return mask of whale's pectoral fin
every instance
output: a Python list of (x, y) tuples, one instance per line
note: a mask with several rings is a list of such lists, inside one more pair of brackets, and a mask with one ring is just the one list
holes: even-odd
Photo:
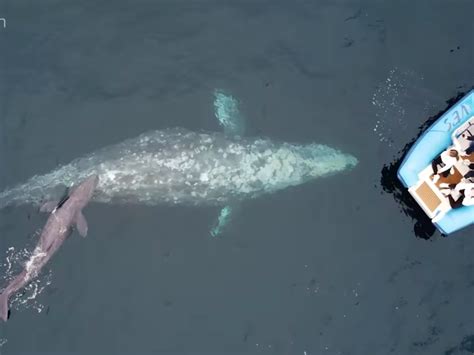
[(42, 212), (47, 212), (49, 213), (53, 211), (58, 205), (59, 201), (47, 201), (40, 207), (39, 211)]
[(86, 237), (88, 230), (88, 225), (86, 220), (84, 216), (80, 210), (77, 214), (76, 219), (76, 225), (78, 233), (83, 237)]
[(235, 210), (237, 209), (237, 205), (233, 204), (235, 205), (231, 206), (229, 205), (222, 208), (216, 222), (214, 224), (210, 232), (210, 233), (212, 237), (216, 237), (220, 236), (225, 229), (225, 228), (230, 222), (232, 218), (232, 215), (235, 214)]
[(245, 123), (243, 118), (238, 107), (238, 101), (233, 97), (224, 93), (222, 90), (215, 90), (214, 95), (214, 103), (215, 115), (218, 120), (220, 125), (223, 126), (225, 134), (232, 135), (243, 135), (245, 132)]

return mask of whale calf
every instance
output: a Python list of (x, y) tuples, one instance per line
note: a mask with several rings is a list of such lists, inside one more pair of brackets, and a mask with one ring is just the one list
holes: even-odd
[[(243, 126), (236, 102), (232, 97), (216, 91), (214, 104), (217, 117), (225, 132), (196, 132), (178, 128), (152, 131), (91, 153), (44, 175), (34, 176), (24, 183), (0, 193), (0, 208), (16, 204), (39, 204), (45, 199), (57, 198), (59, 185), (67, 186), (92, 174), (96, 174), (101, 178), (93, 196), (94, 201), (106, 203), (136, 203), (148, 205), (169, 204), (180, 204), (197, 206), (210, 205), (223, 207), (218, 223), (227, 223), (232, 205), (242, 200), (256, 197), (300, 184), (354, 167), (359, 161), (353, 156), (322, 144), (297, 144), (274, 141), (267, 138), (243, 136)], [(211, 234), (219, 234), (221, 227), (217, 226)]]
[(88, 229), (87, 223), (82, 213), (82, 209), (88, 204), (98, 183), (99, 179), (97, 175), (92, 175), (76, 186), (72, 188), (70, 193), (58, 203), (53, 202), (49, 202), (43, 205), (42, 210), (51, 212), (45, 226), (40, 235), (38, 243), (31, 255), (30, 259), (26, 262), (24, 270), (10, 282), (0, 295), (0, 317), (3, 321), (7, 321), (8, 317), (8, 302), (10, 297), (25, 286), (39, 274), (41, 270), (56, 252), (71, 232), (74, 225), (76, 226), (79, 233), (85, 237)]

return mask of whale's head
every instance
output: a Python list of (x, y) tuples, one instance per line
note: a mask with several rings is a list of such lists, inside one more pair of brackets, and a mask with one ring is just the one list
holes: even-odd
[(92, 197), (97, 186), (99, 182), (99, 178), (97, 174), (92, 174), (80, 183), (72, 188), (69, 194), (69, 200), (77, 202), (79, 205), (84, 206), (87, 204)]
[(267, 192), (282, 189), (289, 186), (295, 186), (317, 178), (323, 177), (350, 169), (357, 165), (358, 161), (355, 157), (349, 154), (345, 154), (338, 150), (324, 145), (318, 144), (298, 145), (286, 143), (275, 149), (262, 152), (259, 161), (258, 168), (251, 171), (252, 175), (248, 174), (251, 181), (256, 181), (264, 185)]
[(297, 158), (297, 163), (308, 177), (315, 178), (352, 169), (358, 164), (358, 159), (352, 155), (344, 153), (336, 149), (320, 144), (308, 144), (310, 145), (299, 146), (295, 151)]

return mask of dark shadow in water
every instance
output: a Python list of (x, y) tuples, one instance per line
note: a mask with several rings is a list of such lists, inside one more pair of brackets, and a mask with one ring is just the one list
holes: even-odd
[(414, 228), (414, 232), (417, 237), (424, 239), (428, 239), (432, 237), (436, 230), (435, 226), (431, 222), (431, 221), (425, 213), (403, 185), (397, 176), (397, 172), (402, 162), (409, 150), (426, 129), (427, 129), (441, 116), (446, 112), (468, 92), (474, 88), (458, 94), (454, 97), (446, 101), (448, 107), (431, 117), (419, 127), (417, 135), (397, 153), (398, 157), (390, 163), (383, 166), (381, 173), (381, 185), (384, 192), (391, 193), (400, 206), (400, 210), (415, 221)]

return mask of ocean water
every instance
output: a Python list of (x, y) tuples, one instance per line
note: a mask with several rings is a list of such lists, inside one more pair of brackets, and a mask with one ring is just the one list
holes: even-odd
[[(90, 226), (87, 239), (72, 234), (36, 282), (13, 300), (10, 320), (0, 325), (0, 354), (313, 354), (344, 355), (391, 354), (474, 354), (474, 322), (470, 311), (474, 305), (474, 226), (446, 238), (435, 231), (408, 205), (394, 177), (397, 162), (424, 125), (448, 107), (452, 99), (474, 86), (473, 1), (315, 1), (179, 0), (94, 2), (1, 0), (0, 9), (0, 59), (0, 186), (1, 190), (95, 150), (154, 129), (176, 128), (217, 131), (222, 129), (214, 116), (213, 91), (221, 88), (237, 98), (246, 121), (246, 134), (291, 142), (325, 144), (356, 156), (360, 163), (352, 170), (244, 202), (221, 238), (211, 238), (208, 233), (220, 210), (213, 208), (90, 204), (84, 212)], [(46, 218), (29, 205), (0, 210), (0, 269), (2, 284), (19, 270)]]

